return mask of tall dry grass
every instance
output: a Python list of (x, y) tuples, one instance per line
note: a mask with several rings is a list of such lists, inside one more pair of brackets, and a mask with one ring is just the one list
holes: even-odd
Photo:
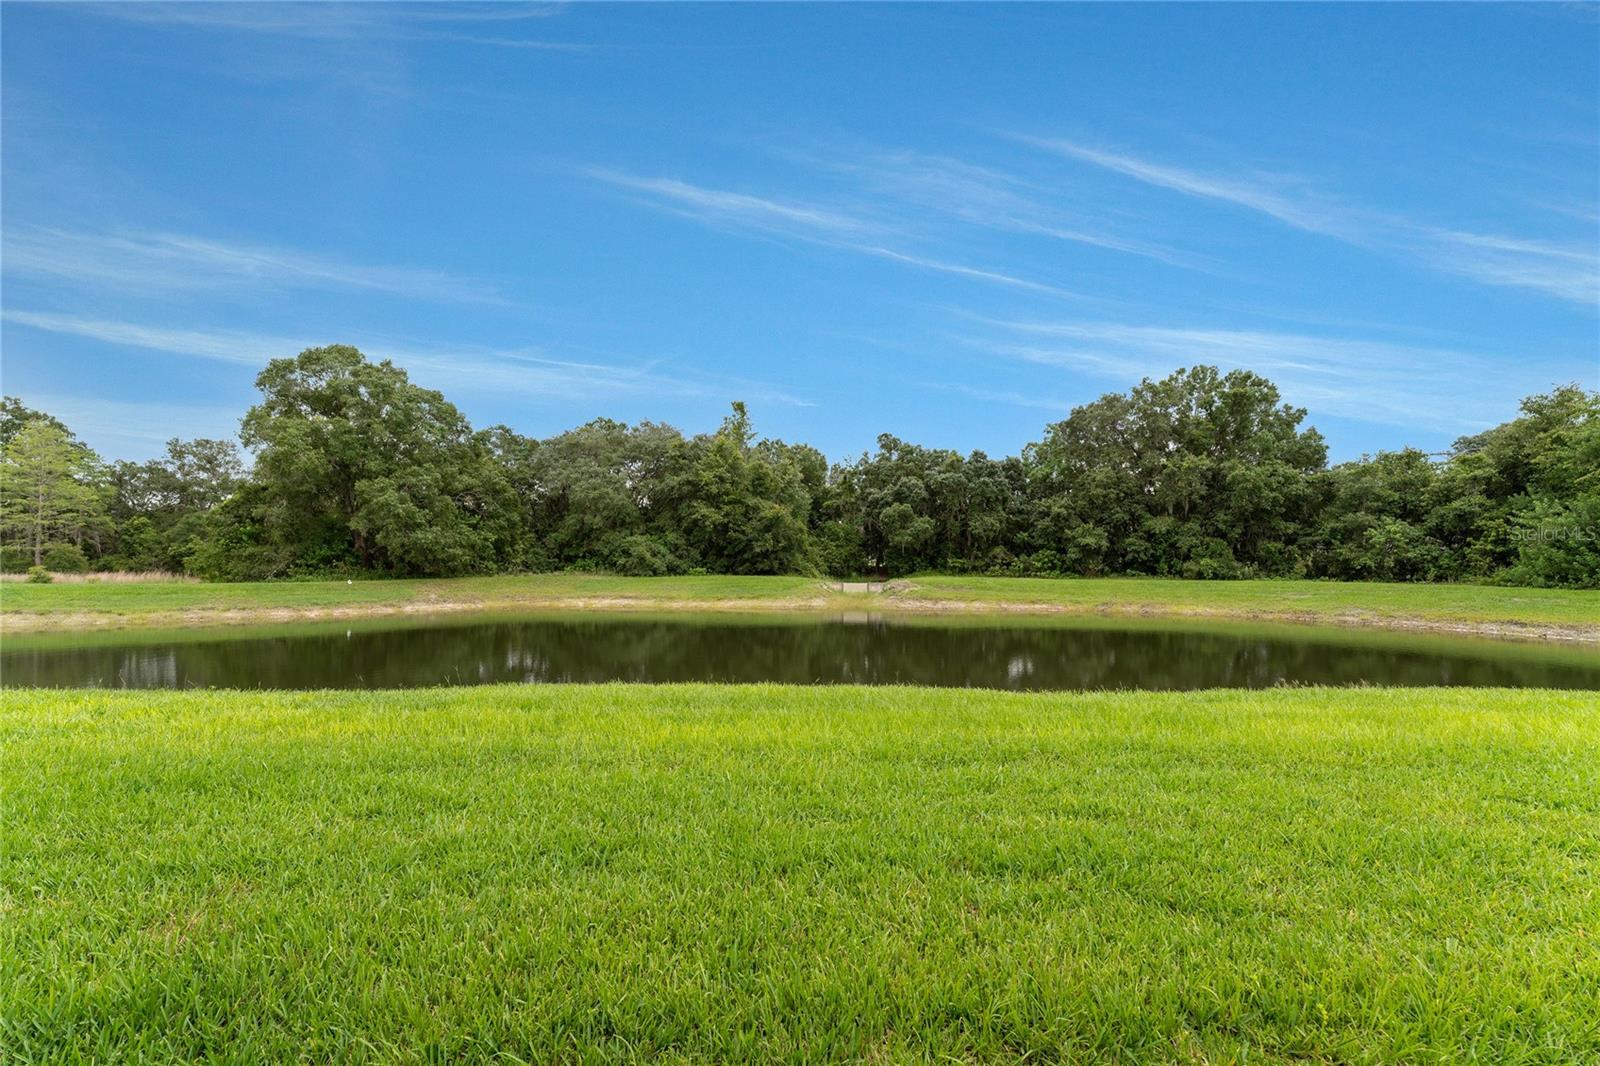
[[(116, 571), (112, 572), (72, 573), (51, 572), (52, 583), (77, 583), (100, 584), (133, 583), (199, 583), (199, 579), (192, 576), (160, 571)], [(26, 572), (16, 573), (0, 573), (0, 582), (24, 582), (29, 578)]]

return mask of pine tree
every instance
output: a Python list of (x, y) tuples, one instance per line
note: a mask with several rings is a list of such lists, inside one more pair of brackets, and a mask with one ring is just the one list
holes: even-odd
[(41, 565), (46, 547), (58, 540), (69, 540), (81, 546), (85, 538), (96, 531), (105, 523), (105, 506), (96, 482), (99, 463), (93, 452), (72, 438), (57, 422), (42, 419), (29, 421), (16, 431), (0, 453), (0, 529), (8, 541), (22, 543), (32, 552), (34, 565)]

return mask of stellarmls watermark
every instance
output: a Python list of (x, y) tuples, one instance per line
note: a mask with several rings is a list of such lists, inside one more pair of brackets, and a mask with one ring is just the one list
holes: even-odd
[(1512, 531), (1512, 539), (1519, 542), (1530, 542), (1549, 543), (1567, 541), (1590, 542), (1600, 542), (1600, 526), (1574, 526), (1541, 526), (1520, 528)]

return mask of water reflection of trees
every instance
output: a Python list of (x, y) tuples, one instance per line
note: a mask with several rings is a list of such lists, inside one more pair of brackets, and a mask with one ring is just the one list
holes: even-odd
[(808, 623), (757, 625), (599, 619), (507, 622), (181, 643), (6, 651), (3, 656), (5, 684), (176, 687), (356, 688), (506, 682), (678, 681), (909, 684), (1021, 689), (1264, 687), (1282, 683), (1600, 687), (1600, 667), (1487, 654), (1477, 648), (1450, 650), (1379, 644), (1349, 645), (1228, 632), (905, 625)]

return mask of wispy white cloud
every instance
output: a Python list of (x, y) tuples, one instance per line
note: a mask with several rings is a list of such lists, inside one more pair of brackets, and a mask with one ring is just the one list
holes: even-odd
[(1209, 264), (1201, 257), (1155, 243), (1115, 234), (1104, 229), (1104, 209), (1097, 214), (1099, 224), (1047, 201), (1048, 192), (1008, 172), (941, 155), (904, 150), (859, 149), (817, 153), (786, 153), (797, 160), (820, 170), (846, 175), (861, 183), (868, 193), (926, 218), (931, 213), (982, 229), (1032, 235), (1144, 257), (1187, 268), (1204, 270)]
[(74, 433), (104, 455), (132, 459), (141, 459), (161, 454), (167, 441), (175, 437), (229, 439), (236, 437), (243, 408), (218, 405), (125, 401), (88, 396), (46, 392), (28, 394), (21, 398), (31, 407), (45, 411), (64, 422)]
[[(1479, 352), (1360, 338), (1250, 330), (1155, 326), (1100, 322), (1009, 321), (984, 320), (999, 333), (963, 339), (970, 345), (1002, 357), (1081, 371), (1090, 375), (1123, 381), (1162, 376), (1181, 366), (1212, 364), (1225, 369), (1246, 369), (1261, 373), (1280, 385), (1288, 400), (1317, 412), (1381, 424), (1463, 432), (1493, 424), (1508, 415), (1501, 390), (1484, 390), (1483, 383), (1505, 373), (1505, 360)], [(1534, 379), (1525, 383), (1530, 391), (1553, 383)]]
[[(63, 5), (73, 16), (111, 20), (155, 33), (204, 37), (206, 48), (185, 50), (182, 61), (219, 76), (252, 84), (295, 83), (312, 86), (321, 94), (337, 88), (340, 104), (359, 97), (363, 106), (416, 109), (431, 106), (454, 87), (421, 87), (414, 59), (418, 47), (450, 47), (584, 54), (598, 49), (587, 43), (531, 35), (521, 27), (564, 9), (558, 5), (535, 8), (509, 4), (334, 3), (314, 2), (200, 2), (164, 3), (122, 2)], [(359, 141), (363, 133), (356, 129), (347, 135)]]
[(587, 168), (584, 172), (591, 177), (613, 186), (641, 194), (645, 203), (672, 206), (688, 217), (789, 234), (851, 234), (871, 231), (874, 227), (865, 221), (819, 206), (694, 185), (677, 179), (639, 176), (604, 168)]
[(59, 313), (7, 308), (0, 310), (0, 320), (49, 332), (76, 336), (107, 343), (256, 367), (264, 365), (267, 360), (296, 353), (309, 345), (298, 340), (240, 331), (220, 330), (205, 331), (159, 327)]
[(1600, 247), (1566, 246), (1533, 240), (1432, 228), (1414, 227), (1415, 242), (1411, 250), (1428, 260), (1436, 269), (1451, 272), (1488, 284), (1536, 290), (1591, 307), (1600, 306)]
[(918, 381), (921, 387), (946, 392), (952, 392), (985, 403), (1053, 411), (1064, 417), (1070, 411), (1071, 405), (1064, 400), (1046, 398), (1037, 394), (983, 388), (960, 383), (949, 383), (930, 381)]
[(373, 26), (376, 10), (361, 4), (333, 3), (171, 3), (110, 3), (86, 5), (84, 9), (97, 15), (127, 22), (226, 31), (237, 31), (323, 39), (344, 39), (358, 37)]
[(448, 1), (438, 5), (418, 4), (408, 5), (405, 16), (419, 22), (441, 21), (446, 22), (512, 23), (542, 20), (558, 16), (570, 9), (566, 2), (534, 3), (493, 0), (479, 3)]
[(923, 256), (899, 252), (886, 247), (867, 244), (847, 246), (862, 253), (924, 269), (1053, 296), (1075, 298), (1080, 295), (1067, 289), (1013, 275)]
[(97, 286), (109, 285), (142, 293), (163, 290), (179, 293), (237, 285), (290, 289), (322, 288), (359, 289), (430, 301), (503, 302), (490, 286), (440, 271), (353, 263), (295, 250), (179, 234), (155, 232), (86, 233), (43, 228), (11, 229), (4, 233), (0, 263), (7, 274), (54, 277)]
[(1597, 200), (1561, 199), (1535, 199), (1527, 201), (1532, 206), (1577, 220), (1582, 223), (1590, 230), (1600, 229), (1600, 204)]
[(441, 41), (518, 49), (587, 50), (588, 44), (486, 34), (451, 27), (506, 26), (547, 18), (563, 10), (559, 5), (471, 4), (448, 4), (436, 7), (420, 4), (343, 3), (203, 3), (182, 2), (176, 3), (119, 3), (86, 5), (86, 11), (128, 22), (220, 32), (246, 33), (325, 41)]
[(1314, 232), (1343, 236), (1347, 230), (1343, 210), (1336, 204), (1314, 202), (1314, 195), (1307, 190), (1288, 192), (1274, 187), (1288, 182), (1283, 176), (1265, 175), (1226, 177), (1205, 174), (1092, 147), (1064, 139), (1017, 136), (1018, 140), (1063, 156), (1092, 164), (1150, 184), (1193, 196), (1228, 202), (1266, 214), (1292, 226)]
[(1290, 226), (1377, 251), (1411, 257), (1437, 269), (1491, 285), (1525, 289), (1592, 306), (1600, 302), (1600, 250), (1589, 240), (1568, 245), (1440, 227), (1392, 213), (1365, 208), (1331, 197), (1292, 177), (1255, 172), (1241, 175), (1217, 175), (1161, 163), (1068, 140), (1016, 135), (1015, 139), (1056, 154), (1128, 176), (1143, 183), (1195, 197), (1228, 203), (1264, 214)]
[(1077, 297), (1071, 290), (1009, 273), (900, 249), (885, 243), (899, 234), (893, 225), (829, 207), (701, 186), (670, 178), (644, 177), (601, 168), (587, 168), (584, 173), (601, 182), (637, 194), (643, 205), (718, 227), (845, 250), (925, 270), (1059, 297)]
[(516, 50), (570, 52), (587, 52), (595, 50), (593, 45), (578, 42), (499, 37), (459, 32), (433, 31), (429, 32), (405, 34), (402, 39), (448, 42)]
[[(738, 398), (809, 407), (807, 400), (762, 382), (696, 372), (654, 361), (631, 366), (554, 358), (536, 347), (502, 348), (466, 345), (439, 348), (394, 343), (382, 337), (356, 335), (348, 338), (373, 359), (389, 359), (415, 375), (420, 382), (451, 394), (462, 391), (499, 395), (511, 394), (546, 398), (587, 398), (635, 395), (664, 395)], [(0, 315), (6, 323), (113, 344), (258, 368), (271, 359), (289, 356), (329, 340), (305, 336), (276, 335), (236, 330), (188, 330), (50, 312), (5, 308)]]

